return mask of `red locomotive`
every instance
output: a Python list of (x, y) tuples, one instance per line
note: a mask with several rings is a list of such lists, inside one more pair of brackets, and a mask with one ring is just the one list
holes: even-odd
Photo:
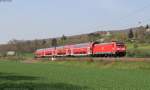
[(126, 47), (124, 43), (120, 42), (116, 42), (112, 41), (114, 42), (104, 43), (100, 43), (96, 42), (90, 43), (86, 43), (71, 45), (62, 46), (58, 47), (52, 48), (39, 49), (35, 51), (35, 56), (40, 58), (43, 57), (52, 57), (57, 56), (55, 57), (60, 56), (99, 56), (106, 57), (111, 56), (109, 57), (115, 56), (113, 57), (119, 56), (117, 57), (122, 57), (126, 55)]

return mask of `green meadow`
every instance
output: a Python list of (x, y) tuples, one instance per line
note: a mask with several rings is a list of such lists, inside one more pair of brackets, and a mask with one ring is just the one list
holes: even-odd
[(127, 45), (126, 43), (127, 49), (127, 55), (125, 56), (130, 57), (137, 57), (142, 58), (140, 57), (145, 58), (150, 57), (150, 44), (136, 44), (128, 43)]
[(19, 61), (9, 61), (4, 60), (0, 61), (0, 90), (150, 90), (150, 62), (127, 62), (119, 61), (113, 62), (107, 61), (87, 62), (56, 62), (44, 61), (35, 63), (31, 63)]

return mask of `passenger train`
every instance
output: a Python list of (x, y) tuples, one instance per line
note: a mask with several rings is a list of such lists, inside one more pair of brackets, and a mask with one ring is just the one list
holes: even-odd
[(34, 52), (36, 58), (53, 57), (67, 57), (71, 56), (75, 57), (84, 56), (91, 56), (95, 57), (93, 56), (102, 57), (122, 57), (126, 55), (126, 47), (124, 43), (123, 42), (119, 42), (113, 41), (112, 42), (104, 43), (95, 42), (83, 43), (79, 44), (67, 45), (63, 46), (55, 47), (40, 49), (36, 50), (35, 53)]

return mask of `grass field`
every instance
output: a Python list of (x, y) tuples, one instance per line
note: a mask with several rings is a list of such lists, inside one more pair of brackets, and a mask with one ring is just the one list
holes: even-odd
[(127, 57), (150, 57), (150, 45), (148, 44), (136, 44), (139, 46), (136, 48), (134, 48), (134, 44), (129, 43), (125, 45), (127, 45)]
[(150, 62), (108, 62), (104, 61), (92, 63), (90, 62), (50, 62), (44, 61), (46, 62), (30, 63), (25, 63), (17, 61), (0, 61), (0, 90), (150, 90)]

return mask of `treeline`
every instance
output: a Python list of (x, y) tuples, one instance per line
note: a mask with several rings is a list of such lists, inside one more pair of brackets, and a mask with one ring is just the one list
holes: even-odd
[(122, 40), (126, 42), (137, 43), (150, 43), (150, 29), (149, 25), (145, 25), (147, 26), (142, 26), (135, 28), (128, 29), (130, 30), (124, 35), (123, 33), (121, 34), (119, 35), (121, 36), (116, 37), (120, 40)]
[(36, 49), (45, 48), (53, 47), (58, 46), (69, 44), (75, 44), (79, 43), (90, 42), (97, 41), (102, 42), (117, 41), (121, 41), (131, 43), (150, 43), (150, 29), (149, 25), (145, 25), (147, 26), (142, 26), (135, 28), (131, 28), (126, 30), (114, 31), (102, 31), (86, 34), (72, 36), (68, 36), (62, 35), (62, 37), (57, 38), (53, 38), (37, 40), (11, 40), (7, 43), (9, 44), (1, 45), (0, 46), (0, 52), (12, 51), (21, 52), (34, 52)]
[(73, 36), (68, 37), (64, 35), (61, 36), (63, 37), (55, 38), (46, 39), (32, 40), (11, 40), (6, 44), (0, 45), (0, 53), (4, 53), (8, 51), (24, 52), (33, 52), (37, 49), (46, 48), (57, 46), (59, 46), (67, 44), (72, 44), (84, 42), (88, 42), (88, 39), (87, 41), (86, 36), (82, 35), (84, 36), (80, 36), (78, 37), (77, 35), (77, 38)]

